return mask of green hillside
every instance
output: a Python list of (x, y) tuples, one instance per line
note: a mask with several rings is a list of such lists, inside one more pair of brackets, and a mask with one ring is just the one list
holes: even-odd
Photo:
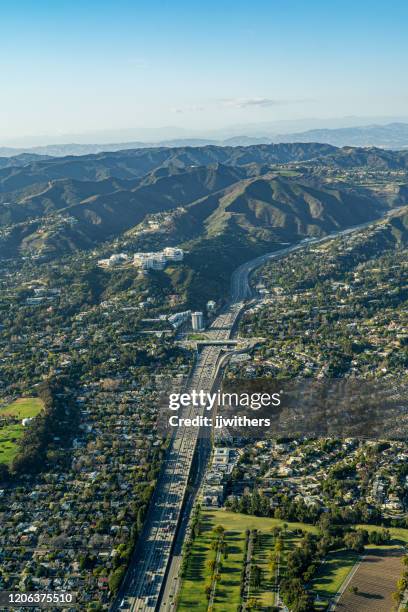
[[(344, 227), (373, 219), (379, 215), (382, 205), (376, 200), (354, 192), (307, 184), (302, 177), (278, 175), (270, 172), (254, 178), (247, 178), (247, 169), (218, 166), (207, 168), (189, 168), (180, 173), (145, 178), (140, 184), (129, 180), (129, 189), (115, 181), (101, 181), (105, 193), (89, 195), (99, 184), (57, 181), (35, 195), (23, 197), (18, 206), (2, 205), (0, 218), (6, 223), (14, 214), (16, 226), (8, 231), (0, 246), (34, 252), (44, 250), (59, 253), (82, 248), (89, 248), (132, 229), (142, 221), (146, 215), (186, 207), (185, 214), (178, 217), (173, 226), (173, 233), (178, 242), (194, 239), (212, 239), (233, 229), (249, 241), (256, 241), (259, 245), (294, 240), (302, 236), (317, 236)], [(34, 220), (21, 222), (24, 216)]]

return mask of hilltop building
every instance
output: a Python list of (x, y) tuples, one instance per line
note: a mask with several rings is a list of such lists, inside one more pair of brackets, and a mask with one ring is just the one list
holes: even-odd
[(98, 265), (102, 267), (113, 267), (117, 265), (122, 264), (127, 262), (129, 258), (128, 257), (125, 253), (119, 253), (117, 254), (112, 254), (110, 257), (106, 259), (102, 259), (98, 261)]
[(144, 253), (140, 252), (134, 254), (133, 264), (137, 267), (139, 267), (145, 270), (153, 269), (156, 270), (163, 270), (167, 261), (166, 258), (162, 252), (148, 252)]
[[(133, 264), (137, 267), (143, 270), (163, 270), (165, 266), (168, 262), (179, 262), (183, 260), (184, 254), (182, 249), (174, 247), (165, 247), (162, 251), (152, 252), (138, 252), (133, 255)], [(101, 267), (112, 267), (131, 262), (131, 258), (127, 255), (122, 253), (112, 255), (108, 258), (99, 260), (97, 264)]]
[(160, 270), (164, 269), (165, 265), (170, 261), (183, 261), (184, 253), (182, 249), (170, 247), (166, 247), (163, 251), (155, 252), (143, 252), (135, 253), (133, 262), (135, 266), (139, 267), (145, 270), (153, 269)]
[(168, 261), (182, 261), (184, 257), (184, 253), (182, 249), (173, 247), (165, 247), (167, 248), (163, 249), (163, 254)]

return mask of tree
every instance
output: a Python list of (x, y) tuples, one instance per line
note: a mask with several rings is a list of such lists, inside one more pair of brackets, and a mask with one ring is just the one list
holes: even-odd
[(252, 578), (251, 582), (255, 588), (259, 588), (261, 587), (262, 579), (262, 571), (260, 567), (256, 565), (253, 568), (251, 578)]
[(108, 583), (111, 593), (116, 594), (123, 579), (126, 570), (126, 566), (120, 566), (110, 574)]
[(269, 555), (268, 564), (271, 574), (272, 578), (274, 574), (275, 573), (276, 561), (276, 557), (274, 552), (272, 551), (270, 551)]
[(282, 598), (286, 605), (294, 612), (312, 612), (314, 609), (313, 600), (307, 591), (299, 578), (286, 578), (281, 582), (280, 593)]
[(364, 534), (359, 531), (352, 531), (347, 533), (344, 537), (344, 543), (346, 547), (354, 551), (358, 552), (362, 552), (364, 549)]
[(278, 538), (275, 543), (274, 549), (276, 554), (279, 555), (283, 550), (283, 542), (281, 538)]
[(2, 482), (6, 482), (8, 481), (10, 476), (8, 468), (5, 464), (1, 463), (0, 464), (0, 483)]

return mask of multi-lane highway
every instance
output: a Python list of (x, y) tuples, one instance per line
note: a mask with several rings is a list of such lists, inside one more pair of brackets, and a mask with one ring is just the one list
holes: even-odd
[[(195, 427), (177, 427), (171, 440), (144, 527), (139, 539), (127, 574), (119, 594), (112, 606), (111, 611), (128, 609), (134, 612), (147, 612), (160, 609), (170, 611), (174, 609), (181, 558), (181, 546), (193, 501), (200, 479), (204, 473), (203, 464), (206, 460), (207, 447), (197, 444), (199, 430)], [(261, 256), (242, 265), (232, 274), (231, 285), (231, 299), (227, 307), (214, 321), (209, 331), (209, 336), (216, 340), (229, 339), (247, 298), (251, 295), (249, 277), (252, 271), (263, 264), (269, 259), (282, 257), (309, 244), (323, 241), (364, 228), (371, 223), (367, 223), (360, 226), (349, 229), (318, 240), (314, 239)], [(197, 360), (186, 391), (198, 391), (211, 392), (217, 375), (221, 350), (220, 346), (208, 346), (203, 348)], [(187, 488), (194, 457), (198, 463), (196, 467), (193, 491), (188, 493)], [(188, 407), (178, 416), (187, 417), (197, 416), (199, 407)]]
[[(168, 450), (144, 527), (139, 539), (132, 562), (119, 595), (112, 606), (112, 610), (127, 609), (134, 611), (147, 611), (157, 609), (160, 595), (174, 542), (176, 530), (179, 524), (182, 505), (186, 496), (187, 486), (194, 454), (197, 447), (198, 429), (194, 427), (177, 427)], [(218, 360), (221, 352), (221, 347), (209, 346), (204, 348), (198, 358), (186, 391), (199, 390), (210, 393), (216, 376)], [(209, 335), (216, 340), (227, 339), (238, 315), (242, 308), (242, 303), (235, 301), (213, 322)], [(197, 407), (189, 407), (179, 416), (186, 417), (193, 417), (198, 415)]]

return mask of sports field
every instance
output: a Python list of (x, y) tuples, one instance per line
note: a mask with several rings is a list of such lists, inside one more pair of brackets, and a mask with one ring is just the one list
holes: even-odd
[[(0, 408), (0, 463), (10, 464), (17, 454), (19, 441), (24, 432), (24, 428), (21, 422), (23, 418), (29, 418), (37, 416), (43, 408), (43, 402), (38, 398), (22, 398)], [(9, 416), (19, 421), (10, 423), (5, 422)]]

